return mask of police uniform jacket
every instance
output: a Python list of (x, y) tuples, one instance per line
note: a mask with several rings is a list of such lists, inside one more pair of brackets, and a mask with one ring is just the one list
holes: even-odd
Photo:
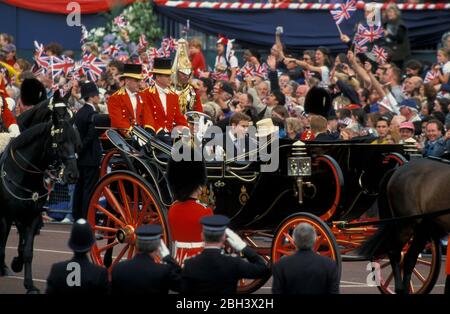
[[(107, 294), (109, 291), (108, 274), (106, 269), (97, 265), (92, 264), (85, 254), (81, 256), (74, 255), (73, 259), (53, 264), (47, 279), (47, 294), (58, 294), (62, 295), (69, 294)], [(76, 275), (77, 268), (71, 267), (67, 271), (68, 264), (74, 262), (80, 264), (79, 272), (80, 280), (78, 286), (76, 283), (77, 276)], [(74, 283), (74, 286), (69, 286), (67, 282)]]
[(89, 104), (85, 104), (75, 115), (75, 124), (79, 132), (82, 143), (82, 148), (79, 154), (78, 159), (78, 166), (89, 166), (94, 167), (100, 165), (101, 153), (101, 148), (100, 144), (94, 125), (93, 118), (96, 113), (93, 107)]
[(132, 260), (121, 262), (114, 267), (112, 271), (112, 278), (111, 285), (113, 294), (167, 294), (169, 290), (179, 291), (180, 281), (180, 275), (181, 269), (176, 262), (171, 256), (167, 256), (163, 260), (165, 264), (156, 263), (149, 254), (137, 253)]
[(273, 285), (272, 292), (275, 294), (335, 294), (339, 293), (339, 286), (340, 278), (338, 269), (334, 261), (327, 257), (319, 255), (310, 250), (300, 250), (293, 255), (285, 257), (275, 264), (272, 269), (273, 279)]
[(245, 258), (247, 258), (248, 262), (240, 258), (221, 254), (221, 250), (217, 248), (205, 248), (202, 253), (192, 258), (185, 261), (185, 265), (182, 273), (181, 292), (188, 294), (214, 295), (221, 294), (235, 294), (237, 288), (238, 280), (245, 278), (254, 279), (263, 277), (267, 275), (269, 271), (264, 261), (255, 251), (246, 246), (242, 252)]
[(186, 119), (180, 110), (178, 95), (169, 89), (166, 95), (166, 108), (164, 108), (162, 103), (156, 86), (151, 86), (142, 92), (142, 96), (145, 103), (144, 118), (146, 122), (144, 127), (151, 127), (157, 134), (161, 131), (171, 132), (174, 126), (188, 126)]
[(136, 96), (137, 105), (136, 106), (136, 115), (133, 108), (132, 103), (128, 94), (124, 86), (109, 97), (107, 105), (110, 118), (111, 122), (111, 127), (116, 128), (130, 129), (133, 125), (137, 124), (142, 126), (149, 123), (144, 120), (144, 106), (142, 98), (141, 93), (137, 93)]

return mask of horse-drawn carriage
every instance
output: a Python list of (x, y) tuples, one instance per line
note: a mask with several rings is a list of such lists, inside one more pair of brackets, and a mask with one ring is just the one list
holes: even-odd
[[(414, 157), (415, 149), (402, 145), (373, 145), (364, 139), (351, 141), (333, 142), (309, 142), (305, 143), (288, 140), (280, 140), (274, 153), (279, 159), (279, 166), (275, 172), (261, 172), (264, 161), (241, 161), (234, 159), (219, 161), (207, 161), (208, 185), (204, 188), (203, 199), (217, 213), (231, 217), (231, 227), (270, 264), (294, 252), (295, 248), (292, 237), (293, 230), (298, 223), (307, 222), (313, 225), (318, 234), (315, 250), (320, 254), (331, 257), (341, 269), (341, 261), (361, 261), (365, 259), (353, 253), (378, 228), (370, 223), (380, 220), (376, 204), (380, 183), (387, 172)], [(113, 129), (105, 132), (111, 148), (104, 156), (101, 171), (102, 176), (91, 195), (88, 212), (88, 219), (97, 234), (97, 240), (91, 253), (93, 262), (110, 268), (124, 258), (131, 258), (134, 254), (135, 230), (139, 225), (157, 223), (163, 225), (163, 239), (170, 245), (170, 233), (167, 220), (167, 211), (173, 200), (166, 176), (167, 157), (171, 148), (138, 126), (131, 130), (131, 137), (144, 144), (145, 150), (137, 149)], [(419, 257), (411, 284), (411, 292), (424, 293), (430, 292), (438, 278), (441, 260), (438, 240), (430, 239), (427, 245), (430, 254)], [(382, 259), (376, 272), (380, 291), (384, 293), (393, 293), (393, 283), (389, 261)], [(238, 290), (244, 293), (255, 291), (263, 285), (269, 278), (257, 280), (241, 280)]]

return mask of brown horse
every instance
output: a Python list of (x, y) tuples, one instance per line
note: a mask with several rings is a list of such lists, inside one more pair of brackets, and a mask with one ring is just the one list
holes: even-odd
[[(439, 212), (450, 208), (450, 163), (431, 159), (421, 159), (411, 161), (400, 167), (394, 172), (385, 177), (382, 183), (379, 201), (380, 218), (395, 217), (408, 217), (416, 215), (423, 215), (413, 219), (406, 218), (399, 219), (382, 227), (377, 233), (363, 244), (359, 250), (360, 254), (369, 258), (376, 258), (388, 254), (395, 278), (395, 289), (397, 293), (407, 293), (409, 282), (419, 254), (423, 251), (427, 241), (432, 237), (442, 237), (450, 232), (450, 215), (447, 211), (439, 216)], [(412, 242), (404, 258), (403, 279), (401, 275), (400, 264), (402, 250), (405, 245), (413, 236)]]

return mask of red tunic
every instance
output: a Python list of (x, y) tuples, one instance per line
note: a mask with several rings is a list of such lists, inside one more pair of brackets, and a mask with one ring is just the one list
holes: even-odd
[[(0, 95), (1, 99), (0, 100), (0, 110), (3, 111), (2, 114), (1, 118), (3, 122), (4, 127), (8, 130), (10, 126), (17, 123), (15, 118), (11, 111), (9, 110), (8, 105), (5, 98), (4, 97)], [(3, 107), (4, 105), (4, 109)]]
[(136, 116), (135, 115), (131, 101), (126, 89), (122, 87), (112, 95), (109, 97), (107, 105), (109, 114), (111, 121), (111, 127), (125, 129), (130, 129), (130, 127), (136, 124), (143, 126), (146, 124), (150, 124), (152, 122), (145, 120), (143, 107), (144, 107), (141, 94), (137, 92), (136, 99), (137, 99)]
[(166, 96), (166, 107), (167, 113), (164, 109), (160, 99), (156, 86), (151, 86), (142, 92), (143, 100), (145, 104), (144, 109), (144, 120), (153, 127), (156, 133), (162, 130), (166, 130), (170, 133), (175, 126), (188, 126), (186, 119), (180, 110), (178, 96), (174, 92), (170, 91)]
[(168, 221), (175, 252), (175, 257), (179, 264), (182, 265), (185, 259), (194, 256), (201, 252), (204, 246), (201, 235), (202, 231), (202, 227), (200, 223), (200, 219), (205, 216), (213, 215), (212, 209), (205, 206), (198, 201), (193, 199), (182, 202), (176, 202), (170, 207), (168, 215)]

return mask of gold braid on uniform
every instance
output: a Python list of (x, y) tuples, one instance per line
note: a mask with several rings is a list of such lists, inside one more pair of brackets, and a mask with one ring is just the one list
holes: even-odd
[(174, 91), (178, 94), (179, 98), (179, 105), (181, 113), (184, 114), (188, 111), (189, 111), (193, 110), (196, 100), (196, 92), (194, 88), (191, 84), (187, 84), (184, 88), (177, 86), (177, 89)]

